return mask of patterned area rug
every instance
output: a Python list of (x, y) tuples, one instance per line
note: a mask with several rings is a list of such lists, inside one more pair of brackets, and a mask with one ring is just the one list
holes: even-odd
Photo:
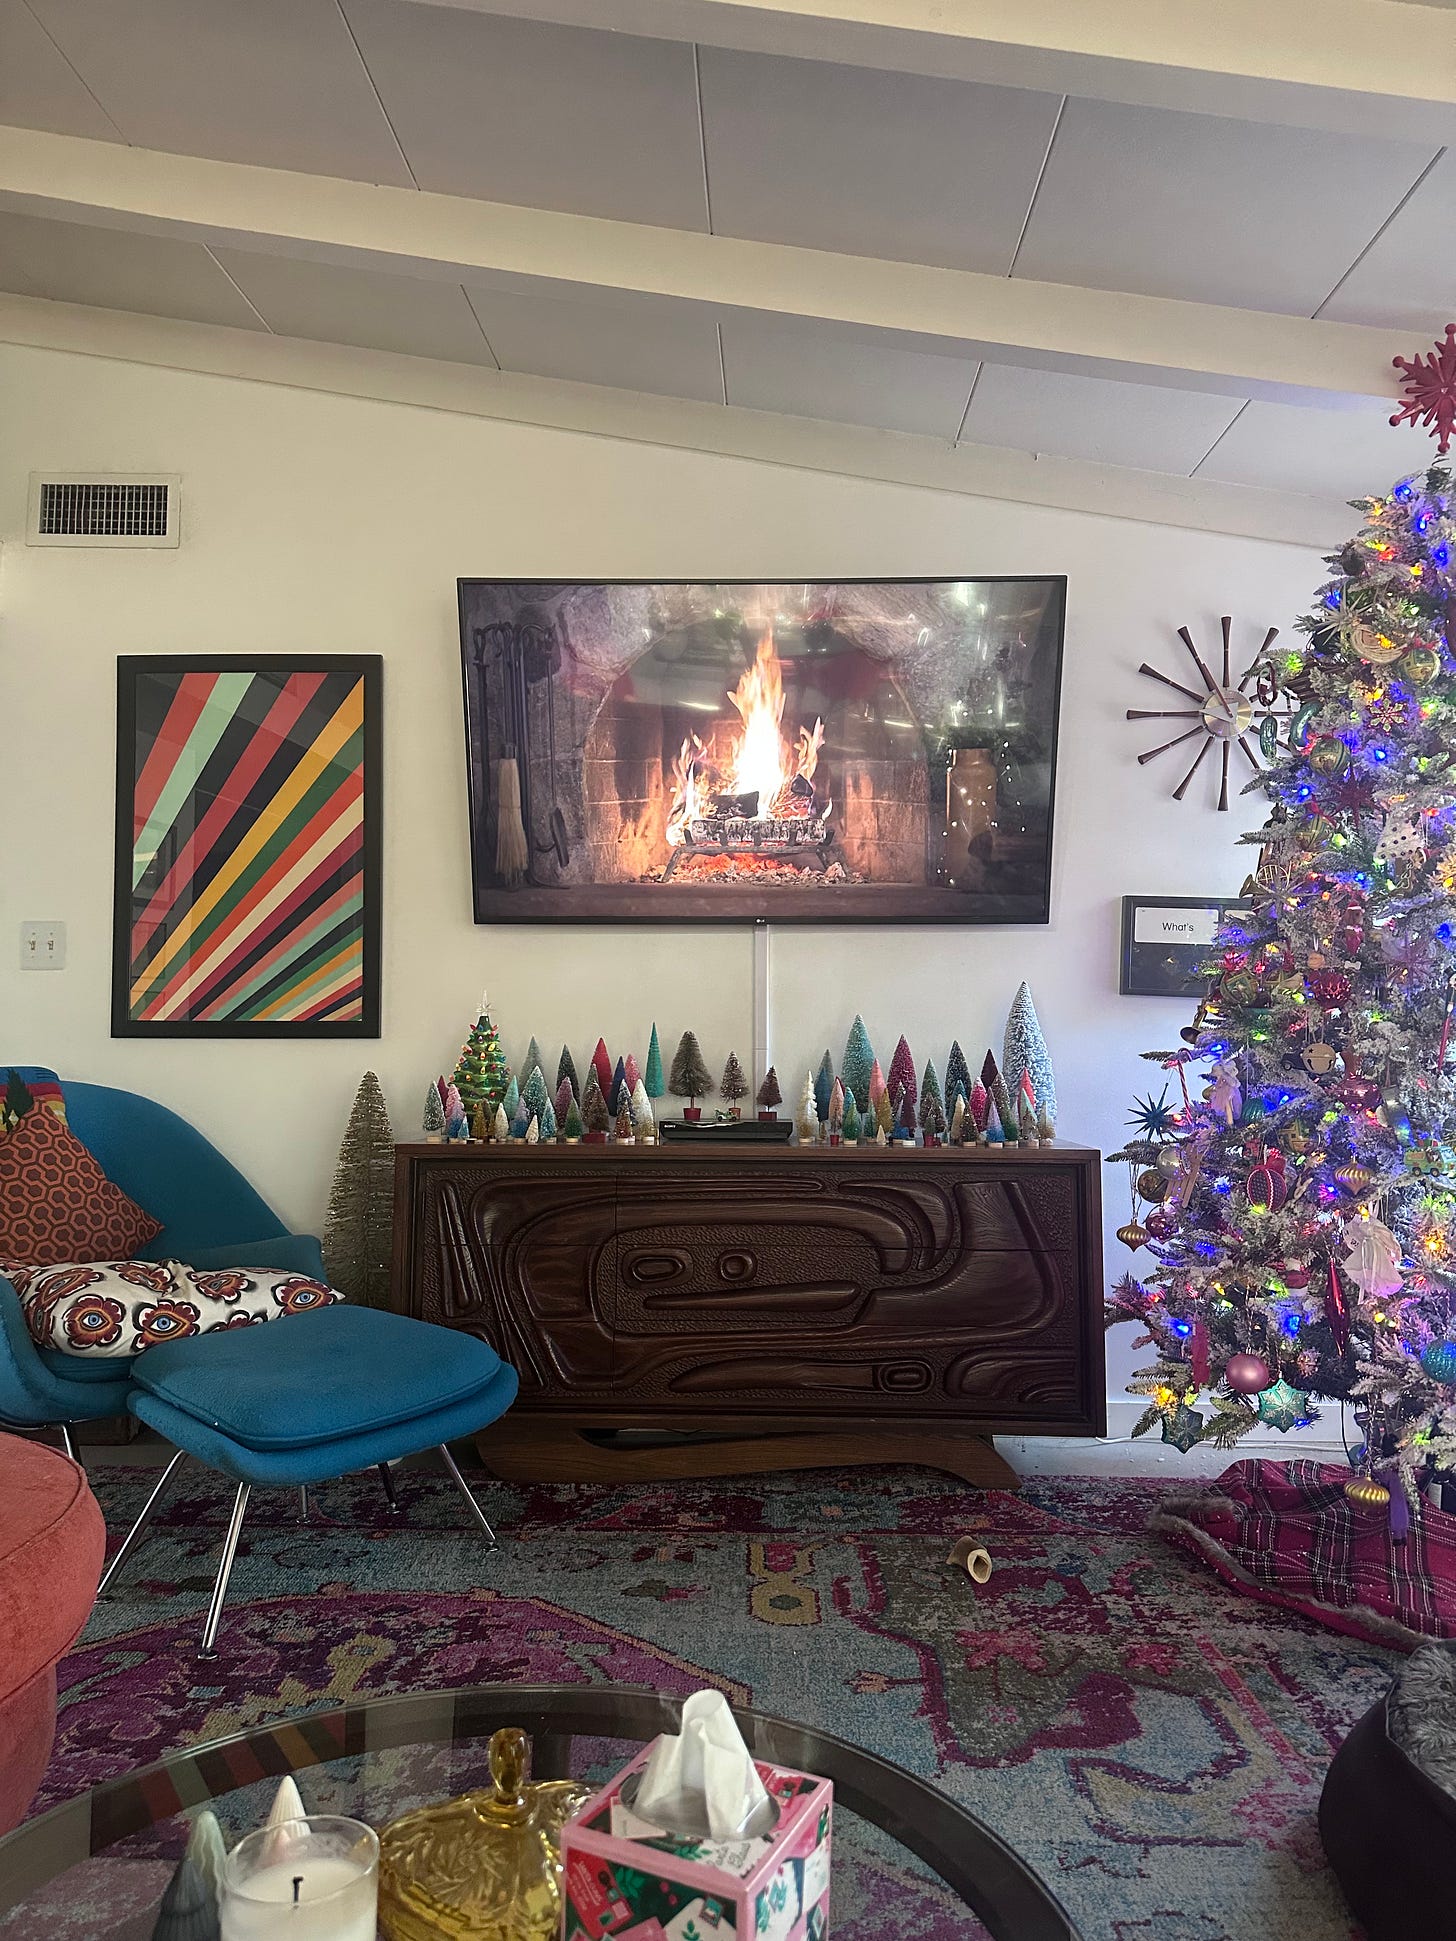
[[(316, 1491), (314, 1524), (301, 1527), (289, 1492), (256, 1492), (213, 1665), (192, 1656), (229, 1501), (226, 1486), (195, 1471), (61, 1670), (59, 1733), (40, 1808), (184, 1743), (363, 1694), (492, 1681), (620, 1681), (685, 1693), (706, 1682), (763, 1709), (822, 1725), (932, 1779), (1008, 1839), (1053, 1887), (1090, 1941), (1346, 1941), (1356, 1930), (1322, 1858), (1313, 1815), (1331, 1751), (1388, 1682), (1396, 1656), (1245, 1600), (1144, 1532), (1164, 1483), (1033, 1478), (1020, 1497), (973, 1492), (927, 1470), (849, 1471), (701, 1484), (532, 1488), (480, 1481), (502, 1547), (484, 1554), (449, 1483), (424, 1468), (402, 1477), (406, 1517), (391, 1521), (376, 1480), (355, 1478)], [(113, 1531), (125, 1527), (155, 1477), (117, 1464), (92, 1470)], [(944, 1563), (954, 1538), (968, 1533), (987, 1544), (996, 1568), (982, 1589)]]

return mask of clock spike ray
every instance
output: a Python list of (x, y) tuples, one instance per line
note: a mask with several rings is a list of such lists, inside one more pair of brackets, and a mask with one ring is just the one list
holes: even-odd
[[(1266, 657), (1280, 629), (1270, 626), (1257, 652), (1236, 684), (1232, 675), (1232, 615), (1221, 616), (1222, 680), (1215, 679), (1186, 624), (1175, 630), (1205, 685), (1201, 694), (1144, 661), (1138, 673), (1186, 697), (1194, 706), (1188, 709), (1127, 709), (1127, 720), (1192, 720), (1194, 726), (1136, 757), (1141, 766), (1203, 733), (1203, 743), (1171, 795), (1181, 802), (1213, 744), (1220, 744), (1217, 808), (1224, 813), (1228, 809), (1231, 754), (1235, 743), (1256, 775), (1261, 764), (1248, 738), (1251, 732), (1259, 734), (1266, 756), (1272, 758), (1280, 726), (1294, 713), (1294, 697), (1282, 688), (1277, 671)], [(1258, 676), (1253, 698), (1245, 689)]]

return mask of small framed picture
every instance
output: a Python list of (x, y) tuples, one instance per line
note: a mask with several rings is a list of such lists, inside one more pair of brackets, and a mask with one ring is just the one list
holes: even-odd
[(377, 1038), (380, 1027), (380, 660), (378, 656), (242, 655), (120, 656), (118, 663), (118, 738), (112, 1036)]
[(1227, 914), (1250, 908), (1247, 899), (1235, 897), (1161, 897), (1125, 896), (1122, 900), (1122, 914), (1119, 993), (1194, 999), (1204, 996), (1207, 987), (1206, 962)]

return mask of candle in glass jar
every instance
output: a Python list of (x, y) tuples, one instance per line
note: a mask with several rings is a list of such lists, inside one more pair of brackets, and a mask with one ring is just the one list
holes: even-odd
[(221, 1908), (221, 1941), (377, 1941), (377, 1842), (369, 1828), (343, 1819), (323, 1818), (291, 1822), (250, 1836), (228, 1857)]

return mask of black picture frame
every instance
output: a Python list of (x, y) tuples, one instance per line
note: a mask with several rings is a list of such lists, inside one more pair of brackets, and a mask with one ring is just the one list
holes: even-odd
[[(591, 580), (464, 578), (457, 581), (468, 786), (473, 918), (475, 923), (716, 925), (766, 922), (822, 925), (895, 923), (945, 926), (1046, 925), (1050, 920), (1060, 706), (1065, 659), (1067, 576), (1056, 574), (963, 574), (807, 579), (801, 574), (754, 580), (595, 578)], [(519, 735), (502, 734), (491, 717), (503, 715), (495, 685), (501, 677), (486, 666), (480, 645), (483, 596), (509, 593), (525, 604), (578, 589), (849, 588), (891, 586), (913, 590), (962, 584), (999, 588), (1035, 587), (1048, 589), (1043, 623), (1050, 641), (1050, 677), (1045, 687), (1044, 749), (1046, 787), (1036, 806), (1045, 813), (1034, 882), (1026, 890), (946, 893), (943, 884), (867, 881), (841, 885), (832, 891), (760, 884), (702, 887), (654, 881), (553, 882), (549, 821), (525, 808), (527, 850), (546, 874), (520, 885), (504, 883), (495, 868), (498, 806), (493, 774)], [(519, 764), (527, 804), (530, 800), (533, 754)], [(530, 723), (539, 700), (518, 700)], [(525, 739), (532, 748), (539, 737), (533, 724)]]
[[(1247, 897), (1123, 896), (1121, 903), (1121, 931), (1119, 993), (1125, 995), (1197, 999), (1206, 995), (1208, 979), (1203, 969), (1214, 947), (1214, 937), (1229, 913), (1250, 908)], [(1185, 919), (1190, 929), (1199, 933), (1196, 940), (1137, 938), (1139, 914), (1160, 911), (1171, 912), (1176, 923), (1179, 913), (1190, 913)], [(1191, 913), (1212, 912), (1212, 923), (1196, 923)], [(1209, 933), (1207, 942), (1201, 939), (1204, 930)]]
[[(113, 1037), (377, 1039), (381, 1032), (382, 657), (375, 655), (187, 654), (118, 656), (111, 1033)], [(143, 1006), (137, 996), (141, 976), (154, 997)]]

